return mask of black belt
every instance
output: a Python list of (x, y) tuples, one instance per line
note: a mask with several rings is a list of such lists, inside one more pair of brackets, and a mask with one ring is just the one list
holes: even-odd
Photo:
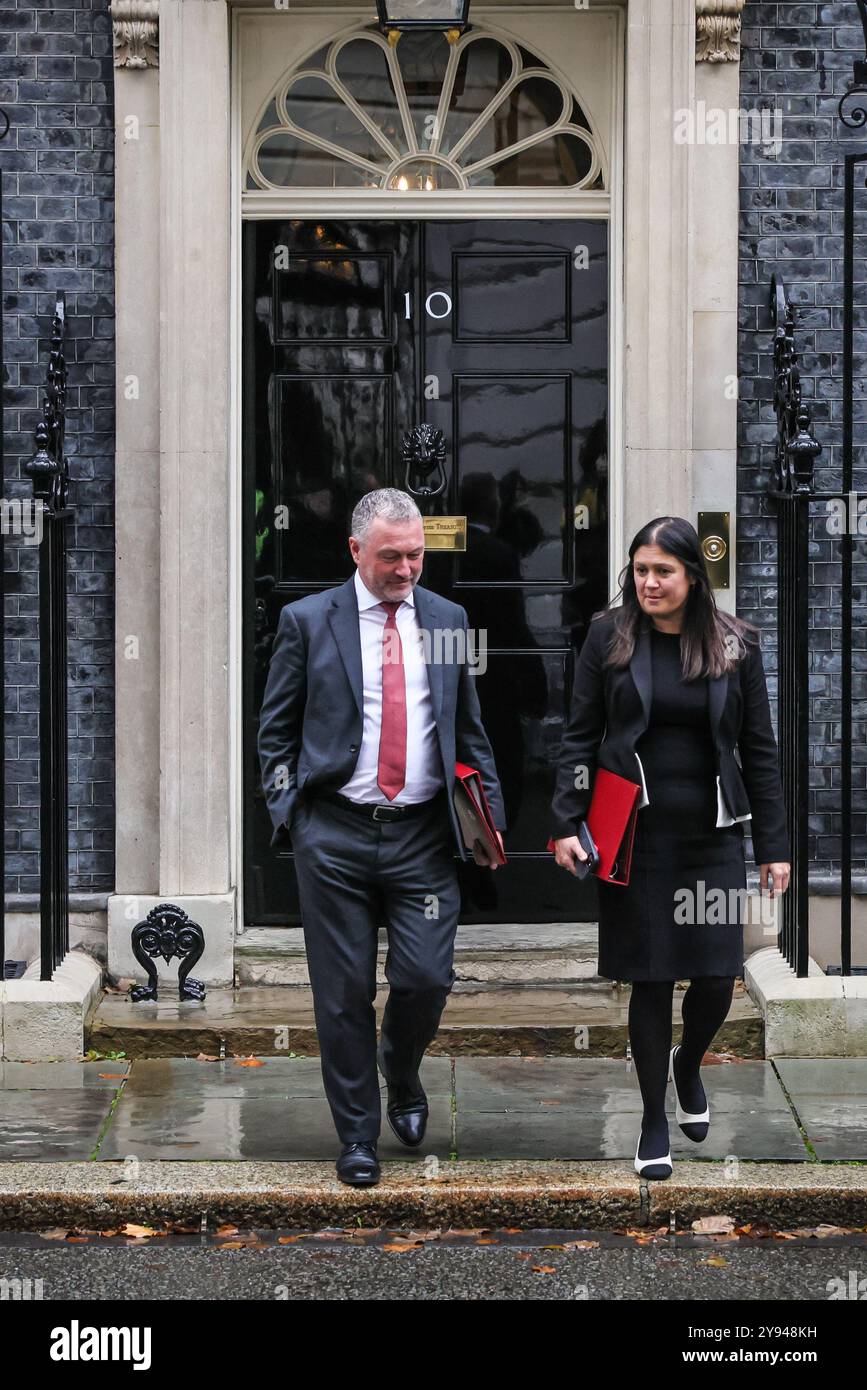
[(355, 802), (337, 793), (320, 793), (316, 799), (335, 804), (355, 813), (368, 820), (380, 822), (394, 822), (412, 818), (429, 812), (444, 798), (444, 791), (440, 791), (432, 798), (424, 802), (401, 805), (382, 805), (375, 803), (363, 803)]

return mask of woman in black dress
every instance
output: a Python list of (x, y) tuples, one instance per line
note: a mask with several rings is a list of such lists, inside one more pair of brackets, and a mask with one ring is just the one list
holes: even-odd
[[(553, 837), (557, 864), (576, 874), (575, 861), (586, 857), (575, 832), (590, 803), (597, 765), (643, 786), (628, 887), (599, 882), (599, 974), (630, 983), (629, 1034), (643, 1101), (643, 1116), (635, 1156), (635, 1170), (646, 1178), (668, 1178), (672, 1171), (665, 1103), (667, 1080), (674, 1081), (677, 1120), (688, 1138), (700, 1143), (708, 1133), (709, 1109), (700, 1077), (701, 1060), (730, 1009), (735, 978), (743, 972), (743, 911), (746, 889), (742, 823), (749, 820), (762, 891), (770, 880), (771, 896), (787, 891), (791, 856), (757, 628), (716, 608), (696, 530), (683, 518), (665, 517), (651, 521), (634, 537), (621, 581), (622, 602), (595, 615), (576, 666), (570, 720), (564, 738), (553, 805)], [(691, 980), (682, 1005), (682, 1043), (671, 1049), (673, 988), (680, 979)]]

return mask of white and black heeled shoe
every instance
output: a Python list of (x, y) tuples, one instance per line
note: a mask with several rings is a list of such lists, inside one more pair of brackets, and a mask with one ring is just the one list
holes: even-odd
[[(635, 1171), (640, 1177), (645, 1176), (650, 1180), (664, 1180), (672, 1176), (673, 1168), (670, 1151), (665, 1156), (642, 1160), (637, 1157), (641, 1142), (641, 1128), (639, 1132), (634, 1163)], [(661, 1171), (650, 1172), (649, 1169), (657, 1169)]]
[[(702, 1113), (690, 1113), (684, 1110), (680, 1103), (677, 1085), (674, 1075), (674, 1057), (681, 1044), (673, 1046), (670, 1053), (669, 1079), (674, 1085), (676, 1104), (676, 1119), (685, 1136), (695, 1143), (702, 1143), (707, 1136), (709, 1126), (710, 1114), (709, 1105)], [(692, 1134), (687, 1132), (686, 1126), (704, 1126), (704, 1132), (699, 1135)]]

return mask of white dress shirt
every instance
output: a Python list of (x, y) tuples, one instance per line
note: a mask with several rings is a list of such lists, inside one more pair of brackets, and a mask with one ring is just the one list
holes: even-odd
[(399, 604), (395, 616), (401, 643), (406, 689), (407, 720), (406, 781), (400, 792), (390, 802), (377, 783), (382, 711), (382, 667), (383, 633), (388, 615), (380, 600), (369, 592), (357, 569), (354, 578), (358, 605), (363, 677), (363, 733), (357, 763), (352, 776), (339, 790), (340, 794), (358, 802), (405, 805), (429, 800), (443, 787), (444, 779), (432, 705), (428, 672), (413, 591)]

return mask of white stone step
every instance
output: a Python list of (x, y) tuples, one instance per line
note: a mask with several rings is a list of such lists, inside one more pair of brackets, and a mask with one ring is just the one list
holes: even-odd
[[(550, 923), (542, 924), (508, 924), (459, 926), (456, 938), (455, 967), (457, 986), (468, 983), (484, 986), (589, 983), (597, 982), (597, 928), (595, 923)], [(236, 939), (235, 958), (237, 982), (243, 986), (303, 986), (309, 984), (302, 928), (253, 928)], [(380, 933), (377, 973), (378, 984), (385, 983), (384, 967), (386, 944), (385, 932)]]

